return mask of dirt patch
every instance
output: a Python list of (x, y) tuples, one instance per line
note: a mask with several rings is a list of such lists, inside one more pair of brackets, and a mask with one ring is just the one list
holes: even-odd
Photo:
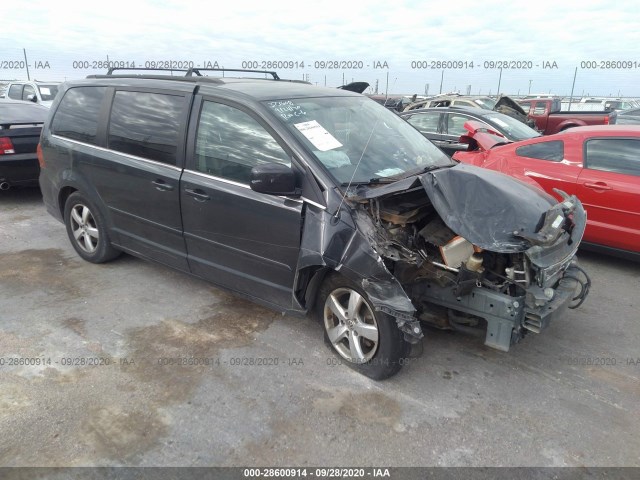
[(86, 338), (87, 335), (86, 322), (85, 320), (74, 317), (70, 318), (62, 320), (62, 325), (75, 333), (82, 338)]
[(364, 392), (362, 393), (345, 392), (336, 394), (330, 398), (319, 398), (314, 401), (314, 407), (329, 414), (344, 416), (360, 423), (371, 424), (379, 424), (391, 427), (395, 426), (400, 419), (401, 411), (399, 403), (395, 400), (388, 396), (378, 392)]
[(0, 254), (0, 264), (2, 268), (0, 272), (0, 284), (5, 290), (14, 294), (29, 293), (36, 289), (49, 294), (56, 294), (75, 295), (80, 293), (80, 288), (73, 280), (70, 270), (76, 268), (76, 264), (64, 256), (64, 252), (59, 249), (30, 249), (22, 251)]
[(628, 392), (640, 398), (640, 381), (635, 377), (628, 375), (602, 367), (593, 367), (587, 369), (589, 376), (599, 382), (603, 382), (612, 386), (620, 391)]
[(95, 451), (110, 458), (116, 458), (121, 461), (128, 461), (152, 447), (158, 438), (166, 434), (169, 422), (155, 411), (144, 409), (128, 409), (126, 405), (115, 405), (92, 409), (89, 413), (85, 436), (89, 440)]
[(317, 392), (318, 396), (330, 393), (329, 397), (317, 398), (291, 416), (284, 411), (279, 415), (274, 415), (268, 425), (268, 433), (258, 438), (253, 438), (231, 452), (224, 465), (229, 466), (246, 464), (246, 459), (251, 459), (251, 463), (257, 466), (280, 465), (314, 465), (335, 464), (335, 450), (347, 451), (357, 444), (359, 449), (368, 449), (378, 451), (388, 445), (392, 445), (391, 435), (416, 435), (401, 423), (402, 410), (399, 402), (389, 396), (377, 391), (350, 391)]
[(223, 300), (207, 308), (214, 313), (193, 324), (174, 319), (168, 319), (156, 325), (130, 330), (127, 335), (130, 346), (129, 355), (136, 363), (129, 366), (123, 366), (124, 370), (138, 377), (142, 382), (155, 384), (162, 387), (162, 394), (166, 400), (181, 401), (189, 397), (193, 389), (200, 383), (203, 374), (216, 375), (220, 369), (216, 361), (220, 349), (242, 347), (251, 343), (254, 334), (267, 328), (274, 319), (278, 318), (278, 314), (247, 301), (227, 294), (218, 294)]
[[(26, 378), (13, 374), (0, 379), (0, 413), (0, 431), (21, 434), (0, 436), (0, 464), (10, 466), (27, 465), (64, 466), (135, 464), (142, 454), (158, 445), (170, 430), (172, 423), (167, 407), (187, 401), (206, 376), (214, 376), (222, 382), (230, 382), (220, 365), (159, 364), (159, 358), (177, 358), (192, 359), (215, 358), (222, 349), (246, 346), (253, 341), (255, 334), (267, 328), (279, 314), (233, 296), (217, 292), (220, 301), (200, 311), (201, 319), (193, 324), (170, 317), (159, 323), (124, 332), (123, 356), (117, 358), (107, 353), (99, 355), (111, 358), (108, 365), (77, 367), (64, 371), (52, 365), (36, 378)], [(94, 357), (92, 352), (102, 349), (98, 343), (92, 341), (84, 319), (73, 317), (62, 320), (61, 325), (82, 338), (86, 357)], [(0, 335), (0, 344), (28, 349), (35, 340), (5, 339)]]

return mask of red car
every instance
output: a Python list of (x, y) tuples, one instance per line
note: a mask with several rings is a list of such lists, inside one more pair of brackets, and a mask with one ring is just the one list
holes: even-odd
[(582, 244), (626, 256), (640, 258), (640, 126), (630, 125), (587, 126), (573, 128), (557, 134), (511, 143), (482, 124), (470, 121), (465, 124), (468, 135), (461, 137), (461, 141), (469, 143), (469, 151), (456, 153), (453, 158), (459, 161), (502, 172), (539, 187), (560, 199), (554, 189), (559, 189), (569, 194), (575, 194), (581, 201), (587, 211), (587, 225)]

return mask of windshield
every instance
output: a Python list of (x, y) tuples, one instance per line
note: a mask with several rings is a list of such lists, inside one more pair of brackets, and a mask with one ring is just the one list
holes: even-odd
[(287, 99), (264, 102), (295, 136), (300, 139), (340, 184), (374, 182), (387, 177), (398, 176), (410, 171), (421, 170), (427, 167), (451, 165), (451, 160), (407, 122), (369, 98), (363, 97), (331, 97)]
[(510, 116), (498, 113), (489, 115), (485, 115), (484, 118), (498, 126), (503, 134), (510, 140), (515, 141), (519, 141), (540, 136), (540, 133), (518, 120)]
[(38, 84), (38, 88), (43, 101), (48, 101), (53, 100), (58, 92), (58, 84)]
[(475, 104), (476, 103), (482, 108), (489, 110), (493, 110), (495, 107), (497, 102), (489, 98), (479, 98), (474, 100)]

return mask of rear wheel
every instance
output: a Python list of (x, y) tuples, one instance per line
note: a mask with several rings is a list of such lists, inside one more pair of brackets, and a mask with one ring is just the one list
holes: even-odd
[(104, 219), (99, 210), (80, 193), (76, 192), (69, 196), (65, 204), (64, 218), (69, 239), (77, 253), (84, 259), (93, 263), (102, 263), (119, 256), (121, 252), (112, 246), (109, 240)]
[(320, 296), (317, 306), (317, 316), (324, 328), (325, 342), (349, 367), (373, 379), (380, 380), (390, 377), (400, 370), (409, 351), (409, 344), (404, 340), (402, 332), (398, 328), (394, 318), (382, 312), (375, 311), (363, 291), (358, 287), (341, 276), (333, 275), (326, 279), (320, 291)]

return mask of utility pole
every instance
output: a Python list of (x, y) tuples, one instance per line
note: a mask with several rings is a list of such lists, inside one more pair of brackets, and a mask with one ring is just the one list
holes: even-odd
[(574, 90), (577, 73), (577, 66), (575, 69), (572, 87), (570, 97), (568, 109), (569, 112), (571, 109), (571, 107)]
[(442, 94), (443, 79), (444, 75), (444, 68), (442, 71), (441, 78), (440, 89), (439, 93)]
[(25, 60), (25, 65), (27, 73), (28, 80), (30, 80), (30, 78), (29, 67), (26, 53), (26, 49), (23, 48), (23, 52)]
[(501, 75), (502, 77), (502, 67), (500, 68), (499, 79), (497, 91), (497, 95), (500, 95)]
[(530, 96), (531, 91), (532, 79), (530, 79), (529, 82), (529, 88), (528, 93)]

